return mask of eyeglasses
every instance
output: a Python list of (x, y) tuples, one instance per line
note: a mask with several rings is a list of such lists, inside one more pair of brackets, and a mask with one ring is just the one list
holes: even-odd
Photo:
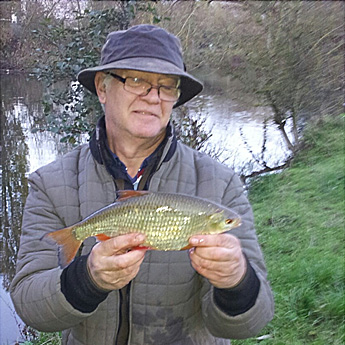
[(153, 89), (157, 89), (159, 97), (163, 101), (169, 101), (173, 102), (177, 101), (180, 95), (181, 91), (179, 87), (173, 87), (162, 85), (155, 86), (148, 82), (142, 79), (135, 77), (128, 77), (124, 78), (111, 72), (106, 73), (118, 80), (124, 84), (124, 90), (137, 95), (141, 96), (145, 96)]

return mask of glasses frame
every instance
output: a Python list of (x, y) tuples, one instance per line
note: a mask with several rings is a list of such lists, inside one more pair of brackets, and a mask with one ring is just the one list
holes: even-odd
[[(158, 94), (159, 98), (163, 101), (171, 102), (175, 102), (179, 99), (181, 91), (182, 90), (178, 87), (170, 87), (163, 85), (154, 86), (149, 82), (145, 80), (142, 80), (146, 83), (150, 85), (150, 86), (147, 90), (142, 93), (136, 93), (127, 89), (126, 88), (126, 80), (130, 78), (135, 79), (132, 77), (128, 77), (124, 78), (114, 73), (109, 71), (105, 73), (123, 83), (124, 90), (133, 94), (140, 96), (145, 96), (149, 94), (152, 89), (157, 89)], [(180, 91), (178, 92), (178, 96), (176, 99), (170, 100), (163, 99), (162, 100), (160, 91), (161, 87), (168, 89), (174, 89)]]

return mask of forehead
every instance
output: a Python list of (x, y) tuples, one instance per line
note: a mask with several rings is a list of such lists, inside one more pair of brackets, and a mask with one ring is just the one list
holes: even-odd
[(173, 75), (154, 73), (150, 72), (146, 72), (134, 70), (127, 70), (124, 69), (120, 70), (115, 70), (114, 72), (122, 76), (123, 77), (135, 77), (144, 79), (149, 81), (153, 81), (160, 80), (158, 81), (165, 80), (170, 80), (177, 81), (180, 79), (179, 76)]

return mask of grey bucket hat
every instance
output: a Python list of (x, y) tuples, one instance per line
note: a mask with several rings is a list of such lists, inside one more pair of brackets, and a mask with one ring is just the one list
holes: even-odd
[(108, 36), (101, 52), (101, 61), (99, 66), (85, 69), (79, 72), (77, 77), (79, 82), (90, 91), (96, 94), (94, 80), (96, 72), (112, 69), (127, 69), (164, 74), (168, 74), (180, 76), (181, 80), (181, 94), (174, 107), (181, 105), (191, 99), (203, 90), (203, 84), (186, 71), (182, 56), (181, 44), (179, 39), (165, 30), (157, 26), (144, 24), (135, 26), (127, 30), (111, 32)]

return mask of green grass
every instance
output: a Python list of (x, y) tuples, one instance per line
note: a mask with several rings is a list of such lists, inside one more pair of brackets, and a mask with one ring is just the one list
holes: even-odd
[(61, 345), (61, 332), (49, 333), (39, 332), (35, 331), (35, 339), (30, 341), (26, 341), (23, 343), (20, 344), (22, 345)]
[(274, 345), (300, 345), (304, 344), (325, 345), (344, 345), (344, 339), (344, 222), (344, 133), (343, 116), (336, 119), (323, 121), (307, 131), (305, 135), (305, 147), (295, 160), (290, 168), (278, 174), (257, 178), (252, 184), (249, 193), (254, 212), (259, 239), (265, 255), (270, 280), (275, 297), (276, 310), (274, 319), (260, 334), (270, 336), (265, 340), (252, 339), (241, 341), (233, 341), (233, 345), (269, 344)]
[[(270, 337), (262, 341), (256, 338), (245, 340), (233, 340), (232, 345), (344, 345), (344, 339), (344, 177), (344, 116), (321, 122), (305, 133), (305, 147), (294, 161), (291, 167), (281, 173), (257, 178), (251, 185), (249, 197), (254, 211), (259, 240), (265, 255), (270, 280), (275, 297), (276, 310), (274, 320), (260, 333)], [(43, 339), (29, 344), (60, 344), (55, 340), (49, 340), (48, 335), (42, 334)]]

